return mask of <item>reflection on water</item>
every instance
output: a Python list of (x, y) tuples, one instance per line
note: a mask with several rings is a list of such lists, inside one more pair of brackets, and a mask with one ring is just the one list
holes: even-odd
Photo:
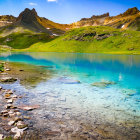
[[(89, 122), (94, 125), (96, 124), (108, 122), (118, 125), (122, 124), (126, 126), (133, 127), (138, 130), (140, 130), (140, 76), (140, 56), (128, 55), (118, 55), (96, 54), (83, 54), (61, 53), (23, 53), (21, 54), (13, 54), (6, 56), (1, 55), (0, 60), (32, 64), (31, 67), (34, 65), (43, 70), (43, 69), (47, 71), (47, 74), (43, 75), (44, 71), (38, 76), (41, 77), (48, 78), (43, 81), (41, 80), (37, 81), (36, 86), (32, 88), (29, 92), (27, 101), (31, 103), (37, 103), (41, 105), (41, 110), (36, 110), (33, 114), (38, 121), (37, 126), (45, 127), (44, 117), (59, 118), (65, 120), (71, 120), (73, 117), (84, 122)], [(92, 86), (91, 84), (95, 82), (106, 82), (111, 81), (117, 83), (112, 85), (110, 84), (103, 88)], [(21, 88), (19, 83), (13, 84), (13, 88), (18, 90)], [(39, 80), (36, 77), (34, 80)], [(50, 67), (43, 67), (45, 66), (52, 66)], [(28, 72), (32, 74), (32, 71)], [(38, 71), (34, 72), (38, 74)], [(25, 103), (24, 99), (22, 103)], [(32, 76), (35, 77), (34, 73)], [(26, 88), (24, 86), (24, 91)]]

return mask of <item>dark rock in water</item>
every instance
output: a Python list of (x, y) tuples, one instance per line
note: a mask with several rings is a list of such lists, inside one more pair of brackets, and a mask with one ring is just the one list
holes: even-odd
[(92, 86), (101, 87), (99, 88), (104, 88), (110, 85), (113, 85), (117, 83), (114, 82), (96, 82), (92, 84)]
[(5, 78), (1, 78), (0, 81), (1, 82), (14, 82), (18, 80), (16, 78), (8, 77), (3, 77)]

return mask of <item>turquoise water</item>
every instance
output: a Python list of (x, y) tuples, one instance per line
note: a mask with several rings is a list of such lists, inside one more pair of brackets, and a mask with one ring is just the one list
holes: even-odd
[[(41, 82), (35, 87), (29, 90), (32, 94), (28, 95), (31, 103), (37, 103), (42, 105), (42, 110), (39, 111), (42, 116), (48, 113), (45, 111), (46, 105), (48, 110), (51, 114), (53, 109), (57, 110), (57, 115), (59, 114), (63, 117), (77, 116), (79, 118), (85, 119), (85, 117), (89, 121), (95, 121), (95, 113), (100, 120), (104, 120), (119, 124), (122, 122), (128, 123), (133, 120), (138, 123), (140, 122), (140, 55), (121, 55), (99, 54), (86, 54), (64, 53), (23, 53), (19, 54), (18, 53), (14, 54), (1, 54), (0, 59), (1, 60), (5, 61), (25, 63), (33, 65), (44, 66), (52, 66), (45, 69), (53, 70), (53, 75), (51, 79), (45, 82)], [(111, 85), (104, 88), (95, 87), (90, 84), (97, 82), (102, 82), (104, 81), (111, 81), (116, 83), (115, 85)], [(21, 85), (18, 83), (14, 83), (14, 89), (19, 89)], [(27, 88), (22, 86), (22, 89), (29, 92)], [(63, 110), (66, 112), (62, 114)], [(79, 84), (77, 80), (81, 82)], [(68, 110), (64, 108), (69, 108)]]

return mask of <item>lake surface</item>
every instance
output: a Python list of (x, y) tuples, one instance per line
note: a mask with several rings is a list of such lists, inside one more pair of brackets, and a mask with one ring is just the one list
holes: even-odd
[[(6, 54), (2, 53), (0, 57), (0, 60), (4, 61), (21, 63), (28, 64), (32, 67), (33, 66), (37, 66), (42, 69), (48, 70), (51, 76), (47, 80), (39, 81), (33, 86), (29, 84), (26, 86), (19, 81), (13, 84), (4, 84), (3, 86), (6, 88), (11, 88), (15, 90), (20, 93), (28, 93), (27, 98), (22, 101), (24, 103), (38, 104), (41, 105), (41, 109), (33, 111), (33, 115), (36, 119), (36, 126), (41, 127), (46, 127), (48, 122), (44, 123), (44, 118), (57, 118), (69, 120), (78, 120), (83, 122), (92, 124), (111, 123), (118, 126), (124, 126), (133, 128), (140, 132), (140, 55), (122, 55), (100, 54), (87, 54), (65, 53), (20, 53)], [(110, 81), (116, 83), (108, 86), (104, 88), (100, 87), (92, 86), (93, 83), (98, 82), (107, 82)], [(44, 75), (44, 79), (46, 78)]]

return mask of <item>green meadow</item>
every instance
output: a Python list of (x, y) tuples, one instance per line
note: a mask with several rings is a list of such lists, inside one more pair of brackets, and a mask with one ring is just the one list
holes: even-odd
[[(0, 44), (3, 45), (7, 45), (13, 48), (12, 51), (17, 51), (38, 52), (64, 52), (85, 53), (105, 53), (126, 54), (140, 54), (140, 32), (138, 31), (123, 30), (105, 26), (98, 26), (92, 27), (94, 26), (90, 27), (85, 27), (73, 29), (68, 31), (63, 35), (59, 37), (52, 38), (47, 35), (43, 34), (26, 34), (28, 33), (23, 34), (15, 33), (17, 34), (12, 34), (7, 37), (0, 38)], [(7, 38), (11, 38), (8, 42), (4, 42)]]

